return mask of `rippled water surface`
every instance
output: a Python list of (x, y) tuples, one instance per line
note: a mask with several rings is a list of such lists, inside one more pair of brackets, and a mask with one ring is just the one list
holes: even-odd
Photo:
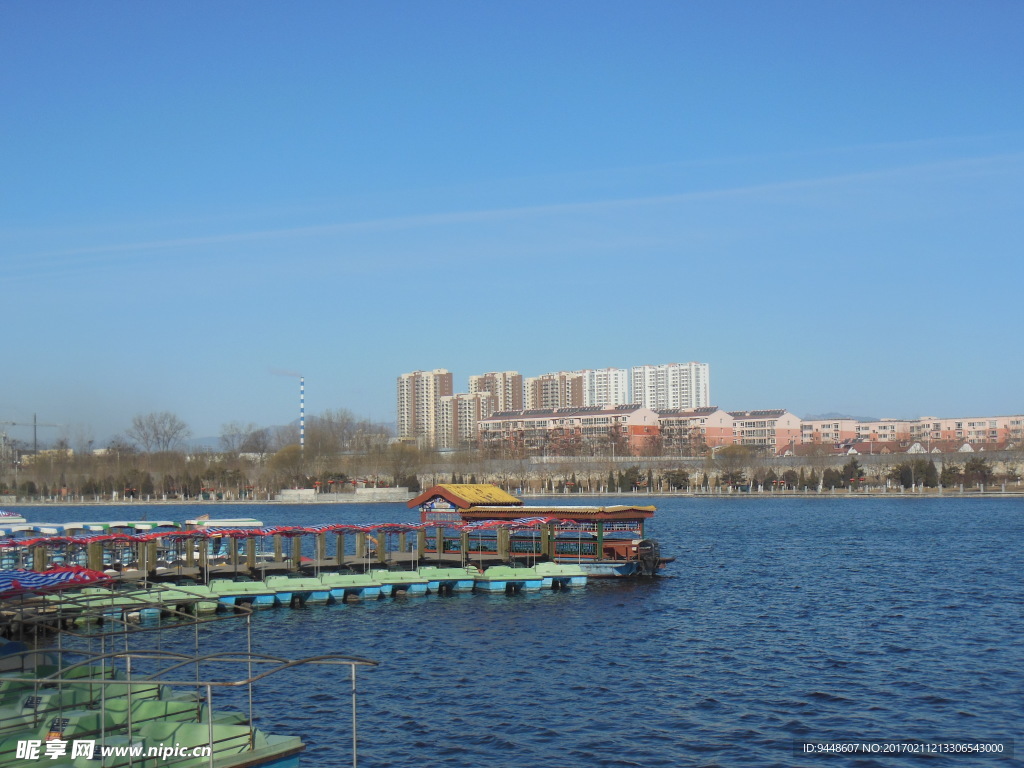
[[(793, 740), (876, 739), (1016, 739), (1020, 750), (1024, 703), (1024, 601), (1021, 584), (1024, 543), (1024, 501), (1017, 499), (662, 499), (648, 533), (661, 541), (663, 553), (677, 556), (664, 578), (648, 581), (597, 582), (579, 591), (511, 596), (468, 595), (264, 611), (252, 618), (255, 650), (286, 656), (339, 652), (380, 660), (380, 667), (359, 674), (359, 765), (380, 767), (463, 766), (809, 766), (822, 760), (793, 755)], [(259, 722), (273, 732), (302, 735), (308, 743), (305, 766), (351, 766), (350, 697), (345, 673), (309, 667), (268, 680), (256, 692)], [(403, 505), (207, 506), (213, 517), (252, 515), (268, 523), (408, 521), (414, 517)], [(124, 519), (126, 507), (35, 508), (22, 509), (30, 520)], [(978, 758), (833, 758), (835, 765), (974, 765)], [(223, 622), (204, 633), (205, 650), (237, 648), (246, 641), (242, 626)], [(180, 519), (197, 514), (196, 507), (149, 507), (150, 515)], [(987, 759), (985, 765), (1024, 762)]]

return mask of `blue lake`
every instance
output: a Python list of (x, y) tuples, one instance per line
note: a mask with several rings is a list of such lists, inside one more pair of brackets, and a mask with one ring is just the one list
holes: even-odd
[[(284, 656), (344, 653), (380, 660), (379, 668), (359, 673), (359, 765), (383, 768), (511, 766), (815, 766), (823, 759), (794, 755), (793, 741), (858, 740), (1014, 740), (1024, 750), (1024, 595), (1021, 560), (1024, 543), (1024, 501), (1017, 499), (836, 499), (657, 499), (658, 513), (647, 530), (676, 559), (662, 579), (598, 583), (573, 592), (504, 596), (431, 597), (260, 612), (252, 620), (255, 651)], [(302, 735), (308, 743), (305, 766), (351, 766), (349, 690), (346, 674), (309, 666), (266, 681), (256, 694), (258, 723), (274, 732)], [(31, 521), (156, 518), (254, 516), (268, 524), (409, 521), (416, 516), (402, 505), (208, 505), (198, 506), (20, 507)], [(1024, 764), (1019, 758), (930, 757), (831, 758), (831, 763), (854, 766)], [(203, 631), (204, 650), (237, 649), (246, 641), (241, 622), (222, 622)], [(173, 646), (172, 633), (164, 633), (163, 648)]]

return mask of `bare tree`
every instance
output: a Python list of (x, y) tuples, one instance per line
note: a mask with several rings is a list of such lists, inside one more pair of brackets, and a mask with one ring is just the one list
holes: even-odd
[(276, 479), (279, 485), (300, 488), (306, 487), (305, 461), (300, 448), (296, 443), (284, 447), (275, 453), (268, 461), (268, 469), (276, 475)]
[(271, 431), (265, 427), (253, 431), (240, 446), (241, 451), (247, 453), (257, 454), (261, 462), (270, 451), (272, 440)]
[(223, 451), (226, 453), (236, 454), (244, 449), (245, 445), (260, 428), (254, 423), (244, 424), (240, 422), (229, 422), (221, 426), (220, 443)]
[(395, 486), (416, 478), (426, 462), (422, 451), (417, 446), (406, 443), (395, 443), (388, 446), (387, 457)]
[(166, 411), (133, 416), (131, 427), (126, 431), (126, 435), (134, 441), (146, 452), (156, 452), (176, 450), (192, 434), (190, 428), (174, 414)]

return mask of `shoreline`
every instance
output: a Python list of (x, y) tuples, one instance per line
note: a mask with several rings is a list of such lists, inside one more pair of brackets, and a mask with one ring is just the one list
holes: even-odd
[[(1024, 498), (1024, 489), (1008, 491), (970, 491), (882, 492), (863, 491), (797, 492), (744, 492), (722, 493), (670, 492), (646, 493), (577, 493), (567, 494), (531, 493), (517, 494), (521, 499), (563, 499), (567, 504), (572, 499), (604, 498), (623, 499), (689, 498), (700, 499), (794, 499), (926, 499), (979, 499)], [(317, 499), (312, 500), (244, 499), (222, 499), (218, 500), (188, 499), (76, 500), (57, 499), (0, 502), (0, 510), (27, 507), (110, 506), (189, 506), (202, 507), (236, 505), (281, 505), (292, 506), (354, 504), (405, 504), (402, 500), (341, 499)]]

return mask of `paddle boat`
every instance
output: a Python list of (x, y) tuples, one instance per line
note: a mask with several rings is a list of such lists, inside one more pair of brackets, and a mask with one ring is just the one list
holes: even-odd
[(277, 604), (278, 596), (276, 590), (261, 581), (239, 581), (224, 579), (211, 579), (208, 585), (212, 593), (223, 605), (234, 606), (244, 605), (259, 609), (270, 608)]
[(532, 567), (541, 576), (543, 588), (562, 589), (585, 586), (587, 582), (587, 572), (579, 565), (567, 563), (539, 562)]
[(418, 569), (419, 575), (428, 580), (427, 588), (429, 593), (438, 594), (469, 592), (473, 591), (477, 569), (473, 568), (449, 568), (433, 566), (423, 566)]
[(374, 569), (369, 572), (372, 579), (381, 584), (381, 594), (386, 597), (403, 595), (414, 596), (426, 595), (428, 591), (429, 580), (421, 575), (416, 571), (396, 571), (384, 569)]
[[(71, 583), (63, 602), (41, 601), (62, 585), (49, 574), (34, 574), (50, 581), (38, 589), (26, 588), (14, 577), (0, 593), (0, 611), (18, 613), (17, 628), (31, 639), (46, 631), (90, 638), (89, 651), (59, 642), (47, 651), (31, 649), (23, 641), (0, 644), (0, 768), (19, 768), (57, 757), (53, 764), (113, 768), (201, 768), (297, 768), (304, 745), (299, 737), (274, 734), (253, 726), (253, 686), (258, 679), (305, 664), (350, 667), (352, 710), (352, 763), (356, 764), (355, 669), (377, 662), (332, 654), (296, 660), (237, 650), (218, 654), (188, 654), (152, 649), (148, 640), (139, 651), (130, 647), (134, 633), (155, 631), (129, 622), (124, 615), (110, 615), (110, 625), (80, 633), (72, 629), (73, 619), (105, 616), (106, 600), (135, 600), (147, 606), (156, 594), (179, 589), (171, 586), (133, 592), (82, 595), (78, 584)], [(214, 710), (213, 693), (224, 688), (249, 688), (249, 712)], [(175, 632), (190, 627), (187, 616), (176, 616), (174, 621), (159, 625), (155, 630)], [(193, 619), (196, 624), (225, 620), (249, 613), (244, 607), (241, 614), (225, 613), (222, 618)], [(104, 638), (107, 651), (95, 651), (92, 641)], [(226, 677), (215, 670), (223, 664), (237, 673)], [(242, 647), (251, 646), (251, 625), (245, 623), (249, 639)]]
[(344, 602), (350, 600), (377, 600), (382, 594), (382, 584), (369, 574), (343, 573), (329, 572), (320, 574), (319, 579), (322, 585), (330, 590), (331, 597), (338, 602)]
[(265, 578), (264, 583), (268, 589), (273, 590), (279, 604), (290, 605), (297, 601), (300, 605), (313, 604), (327, 604), (331, 598), (332, 590), (318, 578), (283, 575), (272, 575)]
[(524, 567), (514, 567), (502, 565), (488, 567), (474, 576), (474, 587), (484, 592), (491, 593), (517, 593), (521, 591), (536, 591), (541, 589), (543, 585), (543, 578), (534, 568)]

